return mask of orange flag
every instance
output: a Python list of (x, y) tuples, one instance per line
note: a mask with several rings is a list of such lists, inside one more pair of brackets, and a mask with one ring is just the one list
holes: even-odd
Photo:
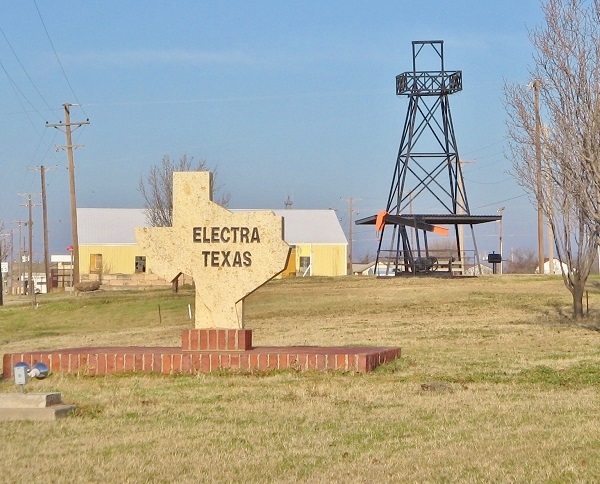
[(382, 232), (385, 225), (385, 219), (388, 213), (387, 211), (383, 210), (382, 210), (377, 213), (375, 228), (376, 226), (376, 236), (379, 241)]

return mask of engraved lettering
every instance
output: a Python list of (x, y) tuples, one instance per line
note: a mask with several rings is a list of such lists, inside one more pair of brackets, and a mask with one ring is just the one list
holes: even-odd
[(223, 227), (221, 230), (221, 232), (220, 237), (222, 242), (226, 243), (230, 241), (230, 235), (231, 229), (228, 227)]
[(194, 227), (193, 230), (193, 242), (200, 242), (201, 232), (201, 228), (199, 227)]
[(221, 267), (231, 267), (231, 264), (229, 260), (229, 257), (231, 253), (230, 251), (222, 251), (221, 253), (223, 257), (222, 264), (221, 262)]
[(240, 242), (243, 243), (249, 243), (249, 232), (250, 232), (249, 228), (245, 227), (241, 227), (240, 230)]
[(260, 233), (258, 227), (221, 227), (216, 226), (212, 227), (192, 227), (192, 239), (194, 243), (232, 243), (236, 244), (241, 243), (260, 243)]

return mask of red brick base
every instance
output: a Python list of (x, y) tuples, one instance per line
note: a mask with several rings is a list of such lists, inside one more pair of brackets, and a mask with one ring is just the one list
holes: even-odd
[(182, 331), (182, 349), (185, 351), (210, 351), (214, 350), (243, 351), (248, 350), (252, 348), (252, 330), (248, 329), (191, 329)]
[(185, 330), (182, 334), (182, 348), (168, 347), (92, 347), (5, 354), (3, 358), (3, 378), (12, 378), (14, 365), (22, 360), (31, 365), (41, 361), (49, 366), (50, 372), (86, 375), (101, 375), (128, 372), (150, 372), (166, 374), (185, 373), (189, 374), (210, 372), (221, 369), (247, 371), (266, 371), (279, 369), (310, 370), (332, 370), (365, 373), (373, 370), (380, 365), (400, 357), (401, 348), (387, 347), (264, 347), (252, 348), (252, 330), (211, 329), (207, 330)]

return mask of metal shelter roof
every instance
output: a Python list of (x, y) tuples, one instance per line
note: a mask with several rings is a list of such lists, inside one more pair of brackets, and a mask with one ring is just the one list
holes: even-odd
[[(417, 226), (417, 228), (427, 230), (426, 225), (473, 225), (501, 220), (501, 215), (477, 215), (455, 214), (402, 214), (398, 215), (388, 214), (385, 217), (386, 224), (390, 224), (406, 226), (410, 227)], [(377, 215), (373, 215), (356, 221), (356, 225), (373, 225), (376, 223)]]

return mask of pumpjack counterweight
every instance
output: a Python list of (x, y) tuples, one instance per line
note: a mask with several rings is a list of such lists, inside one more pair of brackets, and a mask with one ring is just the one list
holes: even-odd
[[(413, 70), (396, 76), (396, 95), (408, 97), (409, 102), (386, 208), (376, 215), (356, 221), (360, 225), (376, 225), (379, 237), (375, 273), (379, 275), (393, 275), (425, 273), (430, 274), (445, 268), (449, 274), (463, 273), (467, 257), (464, 246), (463, 225), (469, 225), (473, 241), (473, 259), (476, 266), (481, 267), (473, 228), (476, 224), (501, 220), (501, 215), (472, 215), (469, 207), (448, 97), (462, 90), (462, 71), (445, 71), (443, 40), (412, 41)], [(452, 230), (452, 242), (443, 244), (443, 249), (430, 249), (427, 234), (432, 232), (447, 236), (451, 230), (442, 226), (450, 226)], [(436, 64), (436, 70), (423, 70), (417, 69), (424, 60)], [(417, 214), (413, 213), (413, 206), (425, 207), (436, 212)]]

